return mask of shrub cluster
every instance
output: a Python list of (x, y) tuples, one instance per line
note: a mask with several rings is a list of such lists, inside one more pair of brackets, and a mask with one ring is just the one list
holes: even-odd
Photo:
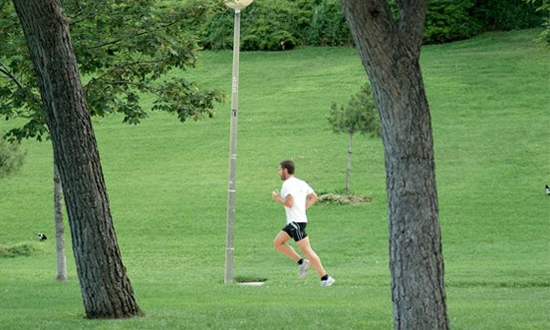
[[(323, 46), (352, 45), (352, 39), (340, 5), (339, 0), (272, 0), (268, 1), (257, 1), (245, 10), (241, 18), (241, 49), (246, 50), (282, 50), (291, 49), (300, 45)], [(233, 12), (219, 5), (219, 1), (211, 0), (211, 10), (205, 28), (201, 31), (200, 42), (205, 49), (228, 49), (232, 47), (233, 37)]]
[(426, 15), (426, 20), (424, 36), (424, 43), (428, 44), (439, 43), (443, 43), (456, 40), (466, 39), (474, 36), (482, 32), (483, 28), (483, 23), (476, 19), (472, 19), (471, 11), (475, 5), (475, 1), (471, 0), (463, 0), (459, 1), (449, 0), (431, 0), (428, 5), (428, 9)]
[(434, 43), (441, 43), (469, 38), (479, 34), (485, 31), (509, 31), (507, 30), (530, 28), (540, 26), (543, 20), (544, 14), (536, 11), (536, 6), (523, 0), (431, 0), (428, 4), (426, 19), (424, 42), (427, 44)]
[(487, 31), (504, 31), (537, 27), (541, 25), (546, 14), (542, 12), (537, 12), (537, 6), (535, 3), (523, 0), (475, 0), (475, 5), (470, 11), (473, 19), (483, 23), (483, 29)]
[[(352, 45), (353, 41), (344, 16), (339, 0), (272, 0), (268, 1), (256, 1), (243, 12), (241, 23), (241, 46), (243, 50), (280, 50), (291, 49), (297, 46), (329, 46)], [(506, 30), (535, 27), (541, 24), (544, 14), (536, 11), (536, 6), (523, 0), (430, 0), (428, 4), (424, 44), (440, 43), (469, 38), (487, 30)], [(200, 45), (206, 49), (228, 49), (232, 48), (233, 28), (233, 12), (222, 6), (218, 0), (208, 0), (207, 3), (210, 8), (207, 20), (200, 33)], [(397, 7), (391, 2), (392, 7), (397, 20)]]

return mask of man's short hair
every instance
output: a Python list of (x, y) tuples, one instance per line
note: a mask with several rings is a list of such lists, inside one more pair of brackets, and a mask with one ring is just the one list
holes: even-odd
[(280, 165), (282, 169), (287, 169), (288, 173), (290, 174), (294, 174), (295, 166), (293, 161), (291, 160), (285, 160), (281, 162)]

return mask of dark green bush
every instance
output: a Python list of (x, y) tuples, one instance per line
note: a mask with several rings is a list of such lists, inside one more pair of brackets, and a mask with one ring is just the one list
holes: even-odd
[(431, 0), (428, 4), (424, 37), (424, 44), (441, 43), (457, 40), (467, 39), (480, 33), (483, 28), (479, 21), (471, 17), (469, 12), (474, 5), (472, 0), (463, 0), (459, 1), (453, 0)]
[[(243, 50), (278, 50), (291, 49), (299, 44), (297, 36), (304, 28), (301, 16), (305, 13), (297, 8), (295, 3), (284, 0), (274, 0), (270, 1), (257, 1), (243, 11), (241, 15), (241, 46)], [(214, 1), (211, 5), (211, 12), (201, 37), (201, 46), (207, 49), (232, 49), (233, 37), (233, 11)]]
[(335, 0), (325, 0), (320, 2), (312, 8), (311, 17), (311, 24), (306, 34), (308, 38), (303, 42), (308, 45), (322, 46), (352, 45), (352, 38), (339, 1)]
[(204, 24), (198, 29), (199, 37), (198, 35), (199, 45), (205, 49), (231, 49), (233, 41), (233, 11), (223, 5), (220, 1), (214, 0), (205, 0), (204, 6), (207, 6), (207, 14), (203, 21)]
[(243, 20), (243, 42), (241, 45), (244, 50), (271, 50), (269, 51), (291, 49), (297, 45), (297, 39), (293, 32), (296, 28), (296, 14), (290, 6), (285, 6), (283, 1), (263, 1), (255, 4), (246, 10), (246, 16)]
[[(340, 4), (340, 0), (271, 0), (269, 1), (256, 1), (242, 12), (241, 21), (241, 46), (243, 50), (285, 50), (300, 46), (327, 46), (352, 45), (353, 41)], [(429, 0), (426, 21), (424, 43), (441, 43), (470, 38), (486, 30), (508, 30), (540, 26), (544, 12), (536, 12), (536, 5), (520, 0)], [(219, 0), (207, 0), (201, 3), (209, 7), (208, 16), (199, 36), (201, 46), (207, 49), (231, 49), (233, 42), (233, 11), (223, 6)], [(397, 11), (395, 3), (390, 2), (393, 12)]]
[(475, 4), (471, 11), (471, 16), (481, 22), (485, 30), (494, 31), (506, 31), (516, 29), (520, 29), (536, 27), (541, 25), (545, 14), (541, 12), (536, 11), (537, 6), (532, 3), (527, 3), (523, 0), (474, 0)]

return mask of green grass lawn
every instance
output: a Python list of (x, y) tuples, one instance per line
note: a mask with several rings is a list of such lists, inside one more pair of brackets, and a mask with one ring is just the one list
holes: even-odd
[[(118, 116), (93, 120), (120, 247), (139, 304), (147, 316), (128, 320), (85, 320), (72, 252), (68, 250), (69, 282), (55, 283), (56, 264), (53, 216), (52, 151), (49, 142), (24, 142), (28, 155), (20, 173), (0, 181), (0, 248), (26, 244), (35, 249), (30, 256), (0, 259), (0, 330), (18, 329), (392, 329), (392, 310), (388, 261), (387, 207), (382, 141), (356, 135), (352, 162), (351, 191), (373, 198), (371, 203), (360, 205), (318, 205), (309, 210), (311, 244), (337, 282), (332, 288), (321, 288), (313, 271), (306, 280), (297, 279), (297, 266), (274, 250), (271, 241), (284, 224), (284, 210), (271, 200), (271, 191), (281, 186), (277, 171), (278, 161), (289, 157), (297, 162), (297, 176), (307, 180), (317, 191), (338, 191), (344, 189), (347, 136), (333, 134), (326, 119), (332, 100), (342, 105), (367, 79), (355, 49), (347, 48), (308, 48), (282, 52), (241, 52), (239, 133), (238, 138), (235, 276), (267, 278), (262, 288), (223, 285), (229, 137), (229, 102), (220, 106), (214, 119), (180, 124), (175, 117), (156, 112), (138, 126), (126, 126)], [(446, 273), (448, 311), (453, 329), (550, 329), (550, 197), (544, 194), (544, 184), (550, 184), (550, 56), (532, 43), (539, 30), (526, 30), (503, 33), (489, 33), (466, 41), (424, 47), (421, 60), (433, 121), (438, 189)], [(231, 84), (231, 51), (201, 53), (199, 68), (183, 73), (205, 85), (223, 89), (229, 95)], [(51, 239), (38, 243), (37, 232), (45, 232)]]

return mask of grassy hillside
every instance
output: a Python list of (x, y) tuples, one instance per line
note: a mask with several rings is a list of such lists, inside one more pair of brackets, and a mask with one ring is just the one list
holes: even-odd
[[(154, 113), (139, 126), (126, 126), (116, 117), (93, 119), (115, 225), (123, 257), (139, 303), (147, 317), (121, 321), (85, 321), (80, 292), (69, 248), (69, 283), (55, 283), (55, 246), (53, 224), (52, 152), (50, 143), (25, 142), (28, 156), (21, 172), (0, 182), (0, 248), (28, 244), (32, 255), (0, 259), (0, 329), (15, 329), (392, 329), (392, 310), (389, 284), (387, 218), (383, 148), (381, 141), (356, 135), (350, 189), (373, 199), (364, 205), (318, 205), (309, 210), (311, 243), (337, 282), (332, 288), (321, 288), (313, 272), (306, 280), (298, 280), (296, 266), (273, 249), (271, 241), (284, 223), (284, 211), (271, 200), (271, 191), (281, 186), (277, 171), (278, 161), (289, 157), (297, 162), (297, 176), (307, 180), (317, 191), (337, 191), (344, 188), (347, 138), (332, 133), (326, 119), (332, 100), (342, 104), (358, 90), (367, 77), (353, 48), (311, 48), (282, 52), (241, 52), (235, 276), (268, 278), (261, 288), (223, 285), (229, 134), (229, 103), (221, 105), (215, 119), (181, 124), (168, 114)], [(452, 329), (545, 329), (550, 327), (550, 197), (544, 194), (544, 184), (550, 184), (550, 107), (548, 55), (530, 42), (539, 31), (530, 30), (487, 34), (462, 42), (424, 47), (421, 61), (432, 114), (449, 312)], [(182, 74), (230, 93), (232, 52), (203, 52), (199, 68)], [(37, 231), (45, 232), (51, 239), (38, 243)]]

